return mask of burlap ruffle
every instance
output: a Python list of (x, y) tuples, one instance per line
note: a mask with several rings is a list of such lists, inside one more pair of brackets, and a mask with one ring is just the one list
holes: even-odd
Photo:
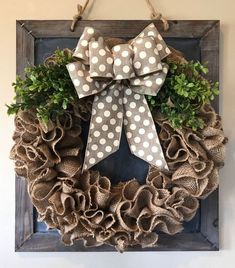
[(218, 168), (223, 165), (225, 139), (222, 131), (220, 119), (210, 106), (206, 106), (200, 111), (208, 124), (202, 131), (195, 133), (188, 129), (174, 131), (166, 120), (159, 114), (155, 115), (155, 120), (160, 128), (160, 137), (170, 169), (168, 174), (159, 171), (155, 168), (150, 168), (145, 185), (140, 185), (135, 179), (112, 186), (109, 178), (103, 177), (96, 171), (81, 173), (82, 158), (81, 153), (84, 145), (80, 137), (81, 133), (81, 120), (88, 120), (90, 113), (91, 104), (83, 101), (69, 110), (65, 115), (54, 122), (45, 125), (37, 120), (34, 111), (20, 111), (15, 118), (15, 132), (13, 138), (15, 142), (11, 152), (11, 158), (15, 160), (15, 168), (18, 175), (26, 178), (28, 183), (28, 191), (31, 199), (39, 214), (39, 220), (44, 221), (48, 227), (58, 229), (65, 244), (71, 245), (76, 239), (84, 239), (84, 246), (99, 246), (105, 244), (115, 246), (117, 250), (122, 251), (129, 246), (151, 247), (156, 245), (160, 232), (172, 235), (181, 231), (183, 221), (192, 219), (198, 208), (198, 198), (204, 198), (218, 186)]

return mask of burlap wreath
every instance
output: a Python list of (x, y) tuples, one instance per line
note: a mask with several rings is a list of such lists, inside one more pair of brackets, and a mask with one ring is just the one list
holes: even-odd
[[(221, 126), (221, 119), (209, 105), (205, 105), (200, 112), (206, 123), (206, 127), (202, 130), (195, 132), (187, 128), (175, 131), (159, 111), (154, 111), (153, 115), (155, 122), (160, 129), (159, 136), (170, 170), (167, 175), (150, 166), (145, 185), (140, 185), (138, 181), (134, 179), (127, 182), (122, 182), (117, 185), (112, 185), (110, 179), (100, 175), (98, 171), (91, 170), (82, 173), (82, 152), (84, 144), (80, 136), (82, 131), (82, 121), (88, 121), (91, 113), (91, 102), (88, 98), (71, 107), (66, 113), (55, 122), (50, 121), (48, 125), (41, 123), (36, 117), (35, 112), (30, 110), (20, 111), (15, 118), (15, 132), (13, 138), (15, 143), (11, 152), (11, 158), (15, 160), (15, 170), (18, 175), (26, 178), (30, 197), (39, 214), (39, 220), (45, 222), (49, 228), (59, 229), (63, 242), (68, 245), (72, 245), (76, 239), (84, 239), (84, 246), (99, 246), (105, 244), (114, 246), (118, 251), (122, 251), (129, 246), (139, 245), (143, 247), (156, 246), (159, 232), (173, 235), (181, 231), (183, 221), (189, 221), (194, 217), (199, 205), (198, 199), (205, 198), (218, 187), (218, 170), (223, 164), (226, 139)], [(185, 60), (177, 53), (173, 53), (173, 60)], [(47, 63), (53, 62), (53, 58), (50, 58)]]

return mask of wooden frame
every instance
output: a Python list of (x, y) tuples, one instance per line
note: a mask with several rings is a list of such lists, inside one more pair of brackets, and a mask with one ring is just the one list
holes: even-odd
[[(52, 38), (57, 37), (78, 38), (81, 34), (85, 26), (93, 26), (108, 36), (116, 37), (129, 38), (138, 34), (151, 21), (80, 21), (77, 26), (75, 32), (70, 32), (70, 21), (60, 21), (17, 21), (16, 25), (17, 29), (17, 74), (24, 76), (24, 67), (34, 63), (35, 40), (39, 38)], [(21, 178), (16, 178), (16, 201), (15, 224), (15, 251), (22, 251), (26, 252), (31, 251), (113, 251), (114, 249), (108, 246), (104, 246), (96, 248), (84, 248), (81, 242), (77, 242), (74, 246), (68, 247), (64, 246), (60, 241), (59, 233), (45, 233), (35, 232), (33, 216), (33, 207), (28, 196), (26, 182)], [(160, 246), (156, 248), (144, 249), (146, 251), (177, 251), (218, 250), (219, 246), (218, 237), (218, 191), (216, 191), (206, 199), (201, 202), (201, 214), (200, 231), (195, 233), (182, 233), (172, 236), (162, 234), (159, 241)], [(210, 70), (209, 79), (215, 81), (219, 81), (219, 21), (215, 20), (213, 21), (170, 21), (170, 29), (166, 32), (162, 32), (163, 37), (184, 38), (198, 38), (200, 43), (202, 62), (208, 62), (208, 66)], [(156, 26), (161, 30), (161, 23), (155, 22)], [(143, 250), (139, 248), (134, 248), (129, 251), (134, 251)], [(218, 112), (218, 102), (215, 105)]]

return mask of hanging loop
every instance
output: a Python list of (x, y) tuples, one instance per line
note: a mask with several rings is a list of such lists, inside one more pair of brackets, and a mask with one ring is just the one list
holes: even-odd
[(151, 16), (150, 14), (152, 20), (158, 20), (162, 21), (163, 25), (164, 32), (165, 30), (166, 32), (169, 28), (169, 24), (166, 18), (159, 12), (157, 12), (150, 1), (151, 0), (146, 0), (148, 6), (151, 12)]
[(82, 16), (89, 2), (89, 0), (86, 0), (85, 4), (83, 5), (85, 6), (83, 6), (79, 4), (77, 4), (77, 15), (76, 13), (73, 17), (73, 19), (70, 29), (73, 33), (75, 29), (75, 27), (77, 22), (82, 19)]

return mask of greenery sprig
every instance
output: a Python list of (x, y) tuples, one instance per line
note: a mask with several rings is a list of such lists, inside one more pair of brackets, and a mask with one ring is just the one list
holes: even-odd
[(219, 94), (219, 82), (213, 83), (205, 79), (204, 75), (208, 73), (208, 69), (199, 62), (192, 62), (178, 63), (168, 60), (169, 70), (166, 80), (162, 88), (156, 97), (150, 96), (146, 96), (151, 109), (159, 108), (164, 115), (168, 118), (173, 128), (177, 129), (183, 126), (187, 126), (195, 131), (204, 127), (204, 121), (199, 115), (199, 111), (202, 106), (211, 102), (215, 96)]
[(8, 106), (8, 114), (15, 114), (21, 109), (35, 109), (37, 113), (37, 117), (44, 122), (48, 122), (49, 119), (53, 119), (62, 114), (67, 108), (77, 97), (75, 90), (65, 65), (74, 61), (71, 50), (56, 50), (54, 56), (48, 60), (48, 64), (35, 66), (32, 66), (25, 68), (25, 78), (23, 79), (18, 76), (13, 84), (15, 92), (15, 98), (16, 102)]
[[(21, 109), (35, 109), (37, 113), (37, 117), (46, 123), (50, 119), (54, 119), (58, 116), (63, 114), (70, 104), (78, 100), (77, 94), (75, 90), (65, 65), (74, 61), (71, 50), (56, 50), (54, 55), (45, 65), (33, 66), (25, 68), (25, 79), (18, 77), (13, 85), (15, 92), (15, 102), (8, 106), (8, 114), (15, 114)], [(200, 107), (205, 104), (213, 100), (215, 95), (219, 95), (218, 83), (213, 83), (205, 79), (203, 75), (207, 74), (208, 69), (198, 62), (194, 62), (178, 63), (168, 60), (169, 70), (166, 80), (162, 88), (156, 97), (150, 96), (146, 96), (149, 105), (151, 110), (158, 109), (167, 117), (173, 128), (180, 128), (185, 125), (195, 131), (204, 127), (204, 122), (199, 113)]]

